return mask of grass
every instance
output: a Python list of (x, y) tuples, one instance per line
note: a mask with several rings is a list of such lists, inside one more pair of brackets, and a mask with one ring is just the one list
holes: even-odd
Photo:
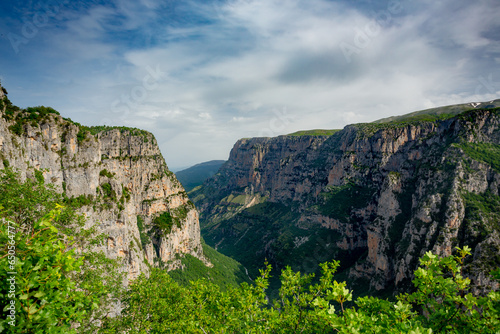
[(361, 137), (370, 137), (380, 130), (389, 129), (394, 129), (403, 128), (409, 125), (420, 125), (424, 123), (433, 123), (447, 119), (456, 116), (452, 114), (429, 115), (425, 114), (421, 115), (417, 115), (412, 117), (402, 117), (392, 121), (385, 122), (381, 122), (363, 123), (353, 124), (360, 132)]
[(314, 129), (312, 130), (303, 130), (288, 134), (288, 136), (330, 136), (342, 130), (338, 129), (333, 129), (329, 130), (323, 129)]
[(417, 119), (421, 117), (431, 119), (444, 119), (456, 116), (465, 112), (472, 111), (488, 109), (493, 109), (499, 106), (499, 100), (495, 100), (492, 105), (486, 105), (482, 104), (476, 109), (470, 104), (465, 104), (453, 105), (422, 110), (399, 116), (394, 116), (378, 120), (372, 123), (387, 123), (397, 121), (413, 120)]

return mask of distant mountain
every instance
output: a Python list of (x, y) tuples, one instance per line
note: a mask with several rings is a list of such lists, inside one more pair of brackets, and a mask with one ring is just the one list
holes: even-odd
[(350, 125), (339, 131), (312, 130), (271, 138), (240, 139), (233, 147), (229, 159), (216, 174), (190, 193), (190, 197), (200, 211), (202, 234), (207, 244), (240, 262), (254, 278), (266, 259), (277, 269), (272, 275), (279, 278), (279, 270), (287, 265), (302, 272), (316, 272), (321, 261), (340, 260), (339, 280), (347, 280), (352, 287), (363, 288), (383, 294), (409, 289), (419, 258), (429, 250), (443, 257), (454, 253), (455, 247), (471, 246), (473, 255), (465, 264), (464, 273), (471, 279), (475, 292), (486, 291), (493, 283), (488, 272), (500, 265), (500, 108), (495, 108), (500, 102), (496, 101), (452, 106), (432, 109), (370, 123)]
[(450, 117), (455, 116), (466, 111), (476, 109), (487, 109), (496, 108), (500, 107), (500, 99), (487, 102), (474, 102), (470, 103), (446, 106), (417, 111), (400, 116), (393, 116), (375, 121), (372, 123), (384, 123), (396, 121), (428, 120), (449, 118)]
[(204, 162), (193, 166), (175, 173), (177, 178), (185, 188), (187, 192), (202, 184), (205, 180), (214, 175), (219, 169), (225, 161), (223, 160), (211, 160), (213, 161)]

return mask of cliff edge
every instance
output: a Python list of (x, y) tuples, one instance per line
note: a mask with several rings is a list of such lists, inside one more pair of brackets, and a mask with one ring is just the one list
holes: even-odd
[(10, 103), (4, 88), (0, 87), (0, 169), (9, 166), (18, 170), (22, 178), (33, 177), (36, 171), (42, 171), (46, 183), (51, 183), (71, 201), (80, 206), (80, 210), (87, 218), (87, 224), (95, 225), (102, 232), (108, 235), (106, 242), (100, 247), (109, 258), (121, 259), (123, 271), (128, 273), (127, 280), (135, 279), (140, 273), (149, 273), (149, 266), (161, 267), (169, 270), (177, 268), (181, 265), (180, 257), (188, 253), (210, 265), (204, 255), (200, 241), (200, 229), (197, 211), (173, 173), (168, 168), (153, 135), (143, 130), (121, 127), (86, 127), (62, 117), (53, 108), (37, 107), (21, 110)]
[(335, 259), (341, 262), (341, 277), (371, 290), (392, 292), (410, 287), (413, 273), (425, 251), (432, 251), (440, 256), (452, 255), (456, 247), (471, 246), (474, 255), (465, 266), (465, 272), (472, 280), (476, 292), (485, 291), (497, 283), (489, 279), (489, 271), (500, 265), (500, 128), (500, 110), (494, 101), (468, 111), (452, 114), (419, 115), (389, 122), (350, 125), (332, 135), (312, 135), (243, 139), (234, 144), (229, 159), (214, 176), (189, 194), (201, 212), (202, 233), (206, 241), (223, 253), (232, 256), (251, 270), (261, 267), (266, 259), (279, 269), (287, 265), (303, 272), (315, 272), (318, 263)]

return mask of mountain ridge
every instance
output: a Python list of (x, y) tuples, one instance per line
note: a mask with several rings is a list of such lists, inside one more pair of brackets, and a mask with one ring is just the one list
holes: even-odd
[(121, 261), (121, 270), (127, 273), (125, 284), (138, 277), (141, 273), (148, 274), (150, 267), (158, 267), (170, 270), (182, 267), (181, 257), (189, 254), (201, 260), (207, 266), (211, 265), (203, 253), (200, 236), (198, 213), (182, 186), (167, 166), (153, 134), (140, 129), (121, 127), (86, 127), (65, 118), (52, 108), (42, 106), (23, 109), (16, 107), (8, 100), (6, 88), (0, 87), (0, 168), (10, 167), (18, 170), (21, 178), (34, 177), (38, 173), (46, 182), (51, 184), (80, 210), (87, 218), (87, 224), (96, 226), (98, 231), (108, 235), (106, 242), (98, 247), (107, 257)]
[(177, 178), (183, 185), (187, 192), (200, 185), (208, 178), (214, 175), (225, 161), (226, 160), (213, 160), (209, 161), (200, 163), (179, 171), (175, 172)]
[[(486, 290), (493, 283), (487, 279), (487, 268), (500, 264), (500, 248), (499, 229), (495, 223), (495, 208), (500, 208), (499, 186), (500, 178), (494, 156), (500, 142), (499, 108), (475, 110), (448, 117), (400, 120), (384, 123), (364, 123), (350, 125), (330, 136), (281, 136), (270, 138), (241, 139), (234, 145), (229, 158), (216, 175), (206, 181), (201, 188), (189, 194), (200, 211), (202, 234), (209, 245), (235, 258), (255, 273), (266, 258), (278, 268), (288, 265), (305, 272), (312, 271), (318, 263), (331, 259), (341, 259), (343, 275), (351, 281), (369, 285), (371, 290), (379, 291), (401, 289), (408, 287), (419, 257), (429, 250), (443, 256), (452, 254), (455, 246), (472, 245), (475, 259), (466, 266), (468, 275), (472, 278), (477, 292)], [(488, 211), (481, 199), (488, 194), (491, 200)], [(470, 156), (473, 151), (482, 153), (477, 156)]]

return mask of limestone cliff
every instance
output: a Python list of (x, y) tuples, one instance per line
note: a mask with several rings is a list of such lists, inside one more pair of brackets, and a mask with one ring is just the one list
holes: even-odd
[[(148, 264), (173, 269), (180, 265), (179, 256), (190, 254), (208, 263), (204, 256), (200, 242), (200, 233), (198, 213), (173, 173), (169, 171), (153, 134), (138, 129), (101, 127), (87, 128), (62, 117), (54, 109), (42, 107), (20, 110), (12, 106), (5, 95), (6, 91), (0, 87), (1, 112), (0, 123), (0, 169), (8, 165), (19, 170), (22, 178), (33, 175), (35, 170), (42, 171), (46, 182), (54, 185), (69, 198), (81, 204), (81, 212), (85, 214), (89, 225), (97, 225), (99, 230), (108, 235), (107, 242), (100, 247), (108, 257), (121, 259), (124, 271), (128, 272), (127, 279), (133, 279), (141, 273), (148, 273)], [(170, 220), (170, 226), (160, 228), (153, 221), (162, 215)]]
[(330, 136), (281, 136), (274, 138), (242, 139), (236, 143), (226, 164), (200, 188), (190, 193), (202, 216), (202, 234), (209, 243), (251, 268), (261, 267), (265, 257), (279, 268), (286, 264), (306, 272), (315, 270), (317, 263), (333, 259), (341, 260), (342, 278), (364, 285), (368, 284), (372, 290), (406, 289), (422, 255), (429, 250), (441, 255), (450, 255), (457, 246), (470, 245), (473, 249), (473, 256), (466, 265), (466, 270), (478, 291), (494, 283), (488, 279), (488, 271), (500, 264), (500, 195), (500, 111), (494, 102), (458, 115), (442, 115), (389, 122), (351, 125)]

